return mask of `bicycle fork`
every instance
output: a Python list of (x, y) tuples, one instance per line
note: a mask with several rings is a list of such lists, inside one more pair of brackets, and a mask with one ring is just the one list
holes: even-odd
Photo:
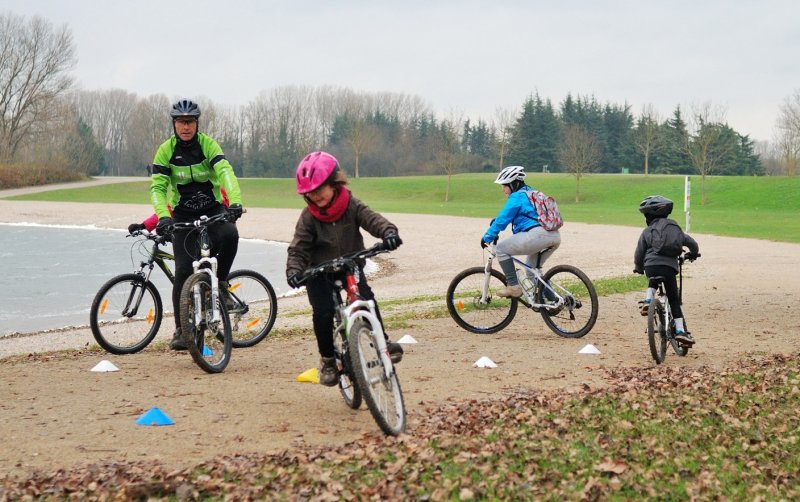
[[(219, 291), (219, 282), (216, 272), (216, 258), (210, 257), (206, 255), (199, 260), (193, 262), (193, 267), (196, 273), (204, 273), (208, 275), (211, 283), (212, 309), (212, 315), (210, 322), (214, 323), (222, 321), (221, 314), (219, 306), (220, 302)], [(202, 305), (202, 292), (200, 286), (196, 285), (193, 292), (194, 301), (195, 305)], [(195, 325), (200, 326), (202, 322), (203, 309), (195, 309), (194, 315), (195, 319)], [(202, 254), (206, 254), (205, 248)]]

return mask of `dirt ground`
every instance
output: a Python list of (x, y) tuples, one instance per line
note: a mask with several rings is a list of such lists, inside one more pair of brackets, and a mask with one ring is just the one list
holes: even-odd
[[(223, 374), (205, 375), (186, 354), (151, 347), (136, 355), (115, 356), (87, 348), (95, 343), (88, 328), (0, 338), (0, 475), (24, 476), (32, 472), (94, 463), (159, 460), (169, 466), (184, 467), (224, 454), (275, 451), (302, 444), (342, 443), (379, 430), (366, 409), (349, 410), (336, 389), (295, 381), (296, 376), (319, 362), (313, 336), (268, 339), (253, 348), (235, 350), (230, 364)], [(567, 388), (578, 385), (604, 386), (604, 370), (616, 367), (652, 367), (643, 320), (636, 308), (639, 292), (600, 298), (600, 316), (594, 330), (578, 341), (556, 337), (532, 311), (520, 311), (510, 327), (495, 335), (475, 335), (462, 330), (449, 318), (411, 320), (411, 327), (391, 332), (393, 340), (409, 334), (419, 343), (405, 346), (406, 354), (399, 370), (409, 416), (408, 434), (414, 434), (415, 422), (427, 406), (452, 400), (492, 397), (519, 386), (538, 388)], [(669, 353), (665, 365), (722, 368), (748, 353), (796, 352), (800, 318), (791, 311), (800, 281), (800, 245), (693, 234), (701, 246), (702, 258), (687, 268), (683, 306), (697, 344), (684, 359)], [(451, 279), (460, 270), (483, 262), (478, 240), (488, 222), (481, 219), (400, 214), (385, 214), (398, 225), (405, 245), (385, 257), (384, 269), (393, 271), (370, 281), (379, 300), (436, 294), (443, 296)], [(569, 223), (562, 229), (562, 245), (548, 264), (569, 263), (583, 269), (592, 279), (629, 274), (639, 228)], [(147, 206), (0, 201), (0, 222), (96, 224), (102, 214), (108, 228), (121, 228), (150, 210)], [(288, 242), (299, 211), (251, 208), (239, 223), (241, 236)], [(305, 296), (279, 300), (277, 328), (311, 328), (308, 315), (286, 315), (308, 309)], [(164, 427), (138, 426), (134, 421), (152, 407), (158, 407), (176, 422)], [(105, 358), (120, 368), (118, 372), (96, 373), (89, 370)], [(476, 368), (472, 364), (483, 355), (499, 364), (495, 369)], [(589, 342), (600, 349), (601, 355), (582, 355), (577, 352)], [(171, 332), (171, 322), (165, 322), (157, 339), (166, 340)]]

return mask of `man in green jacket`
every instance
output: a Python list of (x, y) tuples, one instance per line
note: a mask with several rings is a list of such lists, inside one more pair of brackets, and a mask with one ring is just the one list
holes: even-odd
[[(172, 295), (176, 327), (170, 346), (172, 350), (185, 350), (186, 346), (180, 332), (179, 300), (182, 287), (185, 281), (193, 272), (192, 262), (199, 257), (199, 249), (195, 233), (190, 230), (172, 231), (173, 224), (177, 222), (191, 222), (203, 215), (212, 216), (228, 212), (232, 221), (240, 218), (243, 212), (240, 188), (232, 167), (225, 157), (223, 151), (214, 139), (198, 131), (201, 112), (197, 104), (188, 99), (181, 99), (172, 105), (170, 115), (172, 119), (174, 135), (161, 144), (154, 157), (150, 193), (151, 200), (159, 220), (156, 229), (159, 234), (173, 234), (173, 251), (175, 258), (175, 277)], [(221, 282), (220, 289), (227, 293), (227, 278), (238, 250), (238, 230), (233, 222), (225, 222), (208, 228), (212, 243), (212, 254), (218, 261), (217, 275)], [(225, 188), (230, 204), (226, 209), (220, 189)], [(169, 205), (173, 208), (170, 214)]]

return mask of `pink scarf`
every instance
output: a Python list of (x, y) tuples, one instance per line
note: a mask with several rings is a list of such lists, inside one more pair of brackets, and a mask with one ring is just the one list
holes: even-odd
[(323, 222), (329, 223), (339, 220), (345, 211), (349, 204), (350, 198), (350, 191), (344, 188), (340, 184), (337, 189), (331, 202), (328, 206), (321, 208), (306, 198), (306, 200), (309, 210), (315, 218)]

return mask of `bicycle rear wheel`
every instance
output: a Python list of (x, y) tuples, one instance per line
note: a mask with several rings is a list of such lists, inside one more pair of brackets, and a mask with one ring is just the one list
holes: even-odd
[[(554, 332), (562, 337), (573, 338), (580, 338), (587, 334), (595, 325), (598, 315), (598, 299), (596, 291), (590, 279), (579, 268), (569, 265), (556, 265), (544, 274), (544, 280), (558, 295), (564, 298), (564, 305), (552, 308), (542, 307), (540, 312), (546, 325)], [(536, 303), (549, 303), (549, 296), (553, 296), (551, 291), (540, 284), (536, 296)]]
[(235, 307), (228, 310), (232, 333), (232, 344), (234, 348), (250, 347), (255, 345), (264, 339), (269, 333), (275, 322), (277, 314), (277, 300), (275, 292), (271, 284), (263, 275), (251, 270), (238, 270), (228, 274), (229, 292)]
[(367, 321), (360, 319), (353, 323), (348, 340), (350, 355), (356, 380), (366, 403), (373, 417), (383, 432), (388, 435), (398, 435), (405, 430), (406, 422), (406, 416), (402, 392), (395, 368), (392, 368), (388, 379), (385, 374), (383, 361), (374, 340), (375, 334)]
[(362, 403), (362, 395), (354, 376), (353, 371), (353, 366), (350, 358), (347, 340), (341, 328), (334, 334), (334, 352), (339, 374), (339, 390), (347, 406), (353, 409), (358, 409)]
[(90, 311), (90, 323), (92, 334), (99, 345), (111, 354), (120, 355), (136, 353), (146, 347), (155, 337), (159, 329), (163, 314), (161, 298), (155, 286), (150, 282), (135, 274), (123, 274), (110, 279), (100, 289), (93, 300)]
[[(181, 332), (192, 358), (199, 367), (209, 373), (218, 373), (223, 371), (229, 362), (232, 349), (232, 341), (230, 321), (224, 302), (220, 302), (220, 321), (212, 321), (213, 313), (212, 286), (208, 275), (201, 271), (190, 276), (183, 285), (180, 298), (180, 306)], [(199, 324), (196, 320), (195, 312), (199, 312)]]
[(664, 322), (665, 318), (665, 309), (659, 298), (653, 298), (650, 304), (648, 312), (648, 337), (651, 354), (656, 363), (659, 364), (664, 361), (666, 354), (667, 342), (666, 327)]
[(496, 292), (506, 286), (505, 276), (497, 270), (492, 269), (488, 279), (488, 286), (485, 301), (481, 301), (487, 278), (484, 267), (473, 267), (465, 270), (456, 275), (449, 285), (446, 295), (446, 299), (448, 311), (455, 322), (464, 329), (471, 332), (481, 334), (488, 334), (497, 332), (508, 326), (516, 314), (518, 303), (517, 299), (497, 297)]

